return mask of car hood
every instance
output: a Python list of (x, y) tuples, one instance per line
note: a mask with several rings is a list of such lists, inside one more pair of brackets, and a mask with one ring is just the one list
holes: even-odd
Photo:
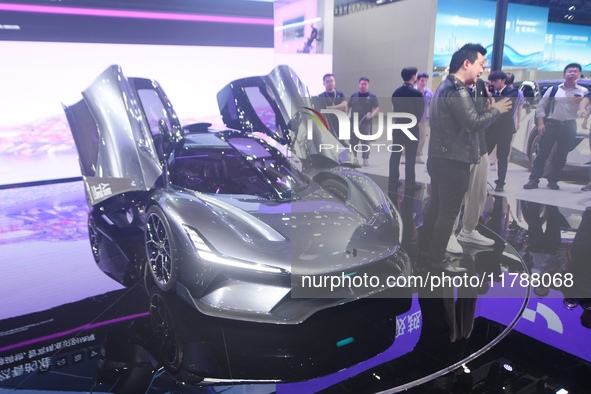
[[(353, 157), (345, 146), (328, 129), (323, 122), (313, 122), (311, 118), (303, 115), (311, 115), (310, 111), (314, 109), (307, 86), (301, 81), (293, 69), (285, 65), (281, 65), (273, 69), (267, 76), (256, 76), (236, 80), (230, 83), (218, 92), (217, 96), (218, 104), (224, 122), (226, 126), (249, 133), (262, 133), (284, 145), (288, 145), (298, 157), (304, 160), (322, 157), (324, 163), (328, 159), (335, 165), (353, 163)], [(319, 149), (322, 145), (332, 149)]]
[[(378, 206), (371, 216), (354, 209), (352, 205), (340, 200), (318, 187), (311, 187), (291, 202), (278, 202), (260, 199), (249, 196), (216, 195), (182, 191), (171, 198), (161, 199), (176, 213), (175, 217), (185, 225), (199, 230), (201, 236), (219, 253), (224, 256), (274, 266), (289, 272), (307, 275), (339, 271), (380, 260), (398, 251), (398, 223), (395, 217)], [(201, 225), (205, 221), (209, 226)]]
[(81, 170), (86, 188), (88, 203), (92, 206), (112, 196), (130, 191), (150, 189), (162, 174), (162, 165), (139, 98), (132, 79), (126, 78), (119, 66), (113, 65), (107, 69), (82, 93), (83, 99), (71, 106), (63, 106), (77, 148)]

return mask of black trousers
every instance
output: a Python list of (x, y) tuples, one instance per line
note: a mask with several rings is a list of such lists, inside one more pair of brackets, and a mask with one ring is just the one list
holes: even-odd
[[(562, 244), (561, 231), (561, 227), (568, 225), (565, 219), (556, 206), (544, 205), (535, 202), (521, 201), (521, 206), (524, 218), (528, 224), (529, 244), (529, 250), (532, 252), (553, 253), (559, 250)], [(542, 207), (544, 207), (546, 214), (544, 220), (542, 217)]]
[(427, 163), (427, 169), (431, 179), (431, 196), (430, 203), (419, 237), (420, 248), (424, 251), (428, 251), (429, 257), (432, 262), (438, 263), (444, 260), (447, 244), (452, 233), (455, 220), (460, 211), (463, 198), (469, 187), (470, 171), (470, 164), (453, 160), (429, 157)]
[(508, 167), (508, 159), (511, 147), (511, 144), (513, 133), (505, 132), (497, 132), (494, 130), (489, 130), (485, 136), (488, 154), (490, 155), (496, 145), (497, 149), (497, 169), (498, 179), (494, 182), (499, 186), (504, 186)]
[(561, 122), (550, 119), (546, 119), (545, 124), (545, 133), (540, 137), (539, 144), (539, 150), (538, 155), (534, 161), (530, 179), (538, 181), (544, 174), (544, 168), (547, 160), (551, 153), (554, 144), (556, 144), (556, 151), (555, 156), (551, 164), (551, 169), (548, 175), (548, 181), (556, 182), (560, 180), (562, 170), (566, 162), (567, 156), (573, 146), (576, 139), (576, 130), (577, 128), (575, 120)]
[(353, 130), (354, 127), (358, 127), (359, 132), (363, 135), (372, 135), (372, 120), (361, 120), (358, 125), (358, 126), (351, 122), (351, 126), (350, 145), (354, 155), (356, 158), (358, 152), (361, 152), (362, 159), (369, 159), (370, 153), (370, 145), (364, 142), (361, 142)]
[[(397, 144), (404, 146), (405, 154), (405, 183), (408, 185), (414, 185), (416, 181), (415, 170), (416, 156), (419, 140), (419, 130), (417, 126), (409, 131), (417, 138), (416, 142), (412, 140), (400, 130), (394, 130), (392, 136), (392, 144)], [(392, 152), (389, 161), (389, 175), (388, 192), (397, 192), (400, 173), (399, 169), (402, 152)]]

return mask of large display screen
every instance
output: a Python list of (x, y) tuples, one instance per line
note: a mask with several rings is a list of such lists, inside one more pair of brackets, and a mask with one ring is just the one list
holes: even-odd
[[(466, 7), (466, 2), (461, 0), (440, 0), (438, 4), (434, 48), (434, 67), (448, 68), (453, 53), (463, 45), (470, 42), (479, 43), (487, 48), (489, 60), (492, 52), (496, 10), (496, 2), (486, 1), (472, 1), (470, 7)], [(548, 9), (543, 7), (528, 6), (510, 3), (508, 8), (503, 61), (503, 66), (524, 67), (538, 67), (542, 61), (544, 50), (544, 45), (548, 16)]]
[(540, 70), (549, 71), (562, 71), (567, 64), (574, 62), (581, 64), (585, 70), (591, 66), (591, 26), (587, 26), (555, 23), (548, 23), (544, 52), (544, 58), (539, 68)]
[(144, 1), (131, 3), (103, 2), (102, 6), (114, 6), (110, 9), (93, 7), (89, 2), (42, 2), (26, 4), (0, 3), (0, 76), (1, 82), (0, 107), (3, 115), (0, 119), (0, 185), (80, 176), (76, 151), (61, 104), (70, 106), (82, 98), (80, 94), (108, 65), (119, 64), (126, 76), (152, 78), (162, 85), (183, 122), (206, 121), (221, 123), (215, 94), (230, 81), (249, 76), (267, 74), (275, 65), (273, 42), (273, 3), (231, 0), (191, 2), (177, 1), (166, 2), (156, 10), (154, 2)]

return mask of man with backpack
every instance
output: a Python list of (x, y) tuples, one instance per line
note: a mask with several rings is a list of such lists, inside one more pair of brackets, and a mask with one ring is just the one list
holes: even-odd
[(564, 82), (557, 87), (548, 89), (538, 105), (536, 111), (536, 115), (540, 137), (538, 154), (533, 163), (533, 168), (528, 181), (522, 188), (527, 189), (533, 189), (538, 188), (539, 179), (543, 176), (545, 164), (555, 143), (556, 145), (556, 152), (548, 178), (548, 189), (559, 190), (558, 182), (568, 154), (575, 141), (577, 128), (576, 122), (578, 109), (583, 96), (588, 95), (588, 90), (576, 83), (582, 72), (582, 66), (577, 63), (570, 63), (564, 69)]

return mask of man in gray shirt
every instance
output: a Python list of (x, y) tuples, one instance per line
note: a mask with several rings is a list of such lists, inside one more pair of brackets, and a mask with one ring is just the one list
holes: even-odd
[(539, 140), (539, 150), (533, 164), (533, 168), (528, 181), (523, 187), (527, 189), (534, 189), (538, 187), (539, 179), (543, 176), (545, 164), (556, 142), (556, 151), (551, 170), (548, 176), (548, 189), (559, 190), (558, 182), (568, 154), (575, 141), (577, 128), (576, 121), (579, 104), (588, 91), (585, 87), (580, 86), (575, 82), (581, 77), (582, 69), (581, 64), (571, 63), (564, 68), (564, 83), (559, 85), (554, 97), (550, 98), (553, 88), (548, 88), (536, 109), (536, 115), (538, 123), (538, 132), (541, 136)]

